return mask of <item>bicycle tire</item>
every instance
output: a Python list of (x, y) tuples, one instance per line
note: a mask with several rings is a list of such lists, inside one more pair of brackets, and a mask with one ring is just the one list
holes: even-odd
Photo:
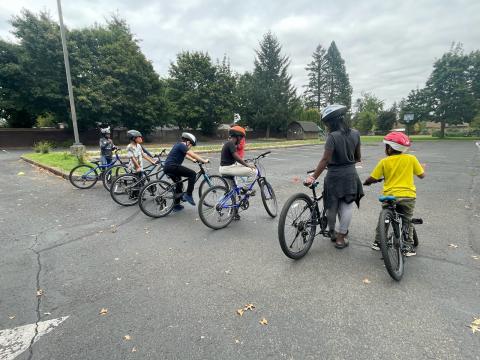
[(265, 209), (269, 216), (273, 218), (277, 217), (278, 211), (278, 206), (275, 193), (270, 183), (264, 178), (259, 184), (261, 192), (261, 198)]
[(416, 229), (412, 223), (411, 225), (413, 228), (413, 241), (414, 247), (418, 247), (419, 243), (418, 235), (417, 234)]
[[(297, 260), (305, 256), (308, 252), (313, 243), (316, 231), (316, 222), (311, 222), (319, 215), (312, 212), (317, 211), (312, 209), (313, 201), (306, 193), (298, 193), (291, 196), (284, 205), (280, 214), (278, 228), (278, 237), (281, 249), (286, 256), (292, 259)], [(305, 220), (301, 220), (298, 226), (292, 224), (296, 231), (295, 237), (289, 246), (285, 228), (287, 224), (287, 219), (289, 214), (289, 210), (299, 207), (300, 213), (293, 217), (296, 222), (301, 214), (305, 213), (306, 215)], [(298, 240), (299, 231), (302, 231), (303, 244), (303, 248), (296, 252), (291, 250), (294, 244)], [(303, 231), (307, 228), (309, 229), (309, 234)], [(298, 205), (294, 204), (298, 201)], [(309, 220), (311, 224), (307, 224)], [(302, 206), (302, 202), (305, 204)]]
[[(160, 218), (168, 215), (172, 211), (175, 204), (175, 186), (163, 180), (157, 180), (147, 184), (147, 185), (142, 188), (139, 195), (139, 206), (142, 212), (149, 217)], [(149, 204), (154, 205), (154, 209), (157, 205), (160, 211), (154, 212), (151, 210)]]
[(201, 198), (206, 189), (210, 188), (214, 186), (222, 186), (227, 188), (228, 190), (229, 186), (229, 185), (226, 179), (225, 180), (222, 176), (216, 175), (208, 175), (210, 182), (205, 178), (202, 181), (199, 186), (198, 191), (199, 198)]
[[(82, 189), (88, 189), (94, 186), (97, 182), (99, 178), (99, 175), (96, 168), (90, 165), (82, 164), (75, 167), (70, 171), (69, 176), (69, 180), (72, 185), (77, 188)], [(86, 173), (90, 173), (87, 178)], [(92, 169), (94, 175), (92, 177)], [(83, 168), (84, 170), (79, 170)]]
[[(236, 195), (234, 194), (228, 197), (226, 201), (230, 207), (228, 209), (220, 208), (219, 202), (223, 200), (226, 195), (230, 192), (229, 188), (222, 186), (214, 186), (205, 191), (199, 201), (198, 208), (199, 217), (204, 224), (211, 229), (218, 230), (224, 228), (230, 224), (233, 220), (236, 210), (234, 207), (236, 204)], [(226, 220), (221, 224), (218, 224), (208, 218), (208, 214), (217, 214)], [(209, 195), (212, 195), (218, 198), (218, 200), (210, 199), (206, 200)], [(225, 218), (223, 213), (226, 213)]]
[(123, 165), (115, 165), (107, 169), (103, 174), (102, 181), (104, 188), (108, 191), (110, 191), (111, 184), (112, 184), (114, 180), (120, 176), (125, 174), (130, 173), (127, 166)]
[[(379, 216), (380, 248), (386, 268), (390, 276), (396, 281), (400, 281), (404, 272), (404, 262), (403, 255), (399, 240), (395, 235), (396, 233), (402, 236), (398, 225), (394, 220), (394, 212), (390, 209), (386, 208), (381, 211)], [(396, 260), (396, 264), (393, 263), (393, 259), (390, 255), (391, 253)], [(392, 231), (390, 235), (388, 234), (389, 230)], [(397, 227), (396, 231), (393, 227)]]
[(140, 192), (142, 186), (141, 184), (143, 180), (138, 178), (135, 174), (126, 174), (117, 178), (112, 184), (110, 190), (110, 194), (113, 200), (120, 205), (125, 206), (132, 206), (138, 203), (138, 196)]

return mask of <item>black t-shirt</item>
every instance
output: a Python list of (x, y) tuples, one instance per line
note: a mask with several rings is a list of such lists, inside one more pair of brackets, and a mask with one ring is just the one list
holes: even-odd
[(165, 162), (165, 166), (172, 165), (181, 165), (183, 162), (188, 151), (188, 147), (185, 143), (179, 142), (172, 147)]
[(220, 165), (223, 166), (227, 166), (235, 164), (236, 161), (233, 155), (237, 150), (235, 145), (232, 141), (228, 141), (223, 145), (221, 153), (221, 160)]
[(354, 129), (352, 129), (346, 134), (340, 131), (335, 131), (328, 134), (325, 145), (325, 150), (333, 150), (332, 158), (328, 165), (329, 166), (339, 166), (352, 165), (356, 163), (355, 152), (356, 148), (360, 145), (360, 135), (358, 131)]

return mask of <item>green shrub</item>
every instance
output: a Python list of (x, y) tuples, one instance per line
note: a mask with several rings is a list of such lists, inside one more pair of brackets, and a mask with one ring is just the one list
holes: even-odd
[(46, 141), (40, 141), (34, 144), (34, 151), (38, 153), (48, 154), (54, 147), (54, 145), (52, 142)]
[(54, 127), (55, 125), (55, 118), (53, 114), (49, 113), (45, 113), (45, 114), (38, 116), (36, 120), (36, 126), (40, 128), (47, 127)]

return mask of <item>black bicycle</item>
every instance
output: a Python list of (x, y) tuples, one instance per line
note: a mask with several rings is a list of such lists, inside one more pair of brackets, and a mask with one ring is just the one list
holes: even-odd
[[(290, 258), (297, 260), (306, 255), (312, 245), (315, 236), (320, 234), (326, 237), (331, 237), (327, 228), (327, 221), (326, 210), (323, 206), (323, 194), (317, 196), (316, 189), (320, 183), (317, 181), (310, 185), (304, 184), (312, 190), (312, 197), (302, 192), (292, 195), (283, 206), (279, 219), (278, 230), (278, 236), (281, 248), (285, 255)], [(307, 172), (312, 173), (313, 171)]]
[[(139, 205), (142, 212), (148, 216), (155, 218), (163, 217), (167, 215), (172, 211), (175, 204), (175, 199), (178, 199), (183, 194), (176, 194), (176, 186), (178, 182), (170, 182), (160, 179), (146, 184), (141, 190), (139, 196)], [(210, 175), (202, 162), (196, 162), (199, 167), (199, 170), (196, 174), (195, 183), (201, 178), (203, 178), (198, 189), (200, 199), (207, 189), (217, 186), (229, 187), (227, 181), (222, 177), (218, 175)], [(184, 182), (188, 181), (188, 177), (179, 181), (180, 182)], [(169, 175), (165, 173), (165, 175), (171, 179)]]
[(403, 214), (397, 211), (397, 200), (395, 196), (380, 196), (379, 201), (383, 203), (378, 222), (380, 237), (380, 247), (385, 265), (390, 276), (396, 281), (400, 281), (404, 272), (404, 255), (406, 251), (406, 244), (408, 239), (409, 225), (413, 227), (413, 236), (414, 246), (418, 247), (418, 236), (414, 224), (423, 224), (423, 220), (419, 218), (412, 218), (410, 222)]
[[(124, 164), (122, 165), (115, 165), (110, 168), (106, 170), (103, 176), (103, 184), (106, 190), (110, 191), (111, 186), (115, 180), (119, 177), (127, 174), (131, 174), (133, 172)], [(148, 175), (150, 174), (155, 175), (159, 180), (162, 173), (154, 170), (162, 170), (156, 167), (164, 165), (159, 159), (166, 154), (166, 149), (162, 149), (160, 153), (152, 156), (152, 158), (156, 158), (158, 160), (156, 164), (150, 164), (144, 168), (144, 172)]]

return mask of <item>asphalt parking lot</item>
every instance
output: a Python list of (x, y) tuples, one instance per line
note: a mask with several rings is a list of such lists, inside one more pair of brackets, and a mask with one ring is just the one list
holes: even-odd
[[(398, 284), (387, 273), (379, 254), (369, 249), (380, 207), (377, 198), (382, 185), (365, 188), (366, 196), (355, 211), (350, 231), (350, 247), (337, 251), (327, 239), (318, 238), (305, 258), (294, 262), (283, 255), (277, 240), (277, 219), (269, 218), (258, 195), (239, 221), (222, 230), (214, 231), (202, 225), (194, 206), (162, 219), (149, 219), (136, 207), (122, 207), (113, 202), (100, 183), (90, 190), (77, 190), (67, 181), (49, 174), (21, 161), (19, 152), (2, 152), (0, 180), (0, 360), (19, 359), (383, 359), (480, 359), (480, 333), (468, 327), (475, 317), (480, 319), (480, 151), (471, 141), (417, 142), (411, 150), (427, 168), (427, 178), (417, 181), (417, 213), (425, 222), (417, 228), (420, 240), (417, 257), (407, 259), (405, 278)], [(306, 191), (299, 180), (319, 161), (323, 146), (276, 149), (264, 162), (268, 178), (276, 191), (280, 207), (293, 192)], [(382, 144), (364, 144), (363, 161), (357, 169), (364, 180), (383, 155)], [(12, 342), (10, 329), (33, 324)], [(235, 311), (248, 303), (256, 307), (240, 316)], [(217, 172), (218, 154), (212, 154), (212, 172)], [(56, 319), (42, 328), (42, 322)]]

